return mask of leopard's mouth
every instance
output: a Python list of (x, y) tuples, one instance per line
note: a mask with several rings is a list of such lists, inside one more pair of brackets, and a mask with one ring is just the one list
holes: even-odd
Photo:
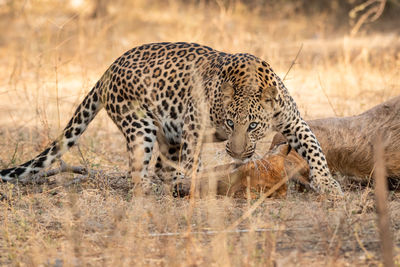
[(253, 156), (255, 155), (254, 151), (250, 151), (242, 154), (238, 157), (238, 156), (233, 154), (230, 150), (226, 150), (227, 154), (231, 156), (235, 163), (239, 163), (243, 164), (247, 163), (252, 160)]
[(242, 159), (232, 158), (232, 163), (237, 164), (239, 166), (246, 164), (251, 161), (250, 160), (249, 158), (245, 159)]

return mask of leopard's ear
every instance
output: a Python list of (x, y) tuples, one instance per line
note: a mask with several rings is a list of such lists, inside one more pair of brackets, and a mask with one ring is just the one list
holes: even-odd
[(228, 104), (232, 99), (235, 91), (234, 90), (233, 85), (229, 82), (223, 82), (221, 86), (222, 96), (222, 97), (224, 104)]
[(266, 102), (273, 101), (277, 95), (278, 94), (278, 90), (276, 86), (269, 86), (271, 87), (263, 88), (261, 96), (261, 100), (262, 102)]

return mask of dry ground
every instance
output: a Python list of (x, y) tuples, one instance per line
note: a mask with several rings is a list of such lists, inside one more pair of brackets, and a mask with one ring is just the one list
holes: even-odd
[[(335, 24), (329, 14), (323, 12), (304, 15), (290, 1), (270, 6), (270, 13), (263, 13), (263, 5), (254, 5), (250, 8), (238, 1), (200, 1), (196, 4), (183, 4), (178, 1), (115, 1), (104, 16), (93, 18), (91, 5), (75, 6), (62, 1), (38, 1), (0, 1), (0, 169), (22, 163), (39, 153), (60, 132), (78, 104), (111, 62), (126, 50), (141, 43), (163, 41), (189, 41), (198, 42), (228, 52), (249, 52), (267, 60), (281, 77), (285, 76), (301, 46), (302, 50), (285, 82), (306, 119), (356, 114), (400, 93), (400, 39), (398, 30), (377, 31), (368, 26), (356, 36), (349, 36), (345, 26)], [(61, 174), (48, 184), (23, 186), (7, 184), (0, 184), (0, 192), (8, 197), (0, 201), (0, 265), (29, 266), (113, 265), (118, 266), (144, 265), (177, 266), (277, 266), (303, 265), (318, 266), (379, 265), (381, 261), (373, 197), (370, 189), (347, 186), (346, 199), (332, 202), (311, 193), (294, 193), (284, 200), (266, 200), (251, 215), (238, 222), (255, 201), (209, 197), (192, 201), (165, 197), (132, 198), (129, 181), (118, 179), (95, 179), (71, 186), (63, 186), (73, 175)], [(79, 149), (74, 148), (62, 158), (70, 164), (86, 164), (92, 168), (120, 172), (127, 169), (127, 157), (123, 137), (102, 111), (81, 138)], [(395, 243), (400, 247), (400, 195), (392, 191), (389, 202)], [(206, 161), (218, 161), (221, 157), (217, 150), (207, 149)], [(400, 263), (400, 250), (395, 247), (396, 263)], [(398, 26), (398, 21), (388, 22)]]

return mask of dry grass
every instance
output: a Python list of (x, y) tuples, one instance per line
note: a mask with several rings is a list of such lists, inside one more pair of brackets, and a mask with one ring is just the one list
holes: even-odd
[[(255, 3), (251, 9), (239, 1), (201, 1), (197, 4), (182, 4), (178, 1), (113, 1), (105, 17), (92, 18), (90, 5), (75, 7), (63, 1), (36, 1), (0, 2), (0, 154), (0, 168), (21, 163), (37, 154), (59, 133), (77, 105), (112, 61), (127, 49), (146, 42), (169, 41), (190, 41), (202, 43), (227, 52), (249, 52), (269, 61), (279, 75), (283, 77), (302, 44), (303, 48), (297, 61), (286, 79), (286, 84), (306, 119), (338, 115), (356, 114), (400, 93), (400, 39), (398, 31), (360, 31), (359, 35), (351, 37), (325, 13), (305, 14), (297, 11), (290, 1), (272, 6), (268, 13), (261, 12), (264, 7)], [(0, 192), (8, 197), (0, 202), (0, 265), (24, 266), (28, 265), (63, 266), (80, 265), (129, 266), (134, 265), (187, 266), (270, 266), (306, 265), (315, 266), (378, 265), (381, 261), (372, 192), (369, 188), (346, 193), (345, 199), (331, 202), (311, 193), (290, 195), (286, 200), (266, 200), (233, 231), (224, 231), (250, 209), (253, 202), (222, 197), (211, 197), (190, 201), (165, 197), (131, 198), (129, 181), (93, 179), (79, 185), (64, 187), (60, 181), (72, 179), (71, 175), (61, 174), (50, 184), (25, 186), (0, 184)], [(127, 169), (127, 156), (123, 137), (102, 111), (79, 141), (82, 156), (75, 147), (62, 158), (71, 165), (89, 163), (90, 167), (122, 171)], [(399, 219), (400, 201), (398, 193), (391, 193), (388, 204), (391, 217), (395, 244), (400, 245)], [(222, 160), (215, 150), (206, 147), (206, 162)], [(396, 263), (400, 260), (397, 246), (394, 251)]]

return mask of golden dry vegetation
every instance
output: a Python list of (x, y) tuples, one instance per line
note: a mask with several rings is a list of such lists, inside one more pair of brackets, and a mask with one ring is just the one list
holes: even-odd
[[(145, 0), (127, 1), (89, 1), (3, 0), (0, 5), (0, 169), (24, 162), (37, 154), (58, 135), (79, 103), (112, 61), (126, 50), (143, 43), (163, 41), (183, 41), (198, 42), (226, 52), (248, 52), (267, 60), (282, 78), (290, 70), (284, 81), (306, 119), (357, 114), (400, 93), (400, 40), (399, 1), (387, 1), (382, 17), (376, 21), (362, 26), (356, 34), (349, 34), (356, 20), (348, 17), (349, 10), (364, 1), (331, 1), (328, 7), (317, 1), (286, 1), (212, 1)], [(0, 265), (21, 266), (281, 266), (301, 265), (318, 266), (378, 265), (382, 263), (373, 194), (370, 188), (362, 188), (356, 185), (348, 186), (343, 200), (330, 201), (313, 193), (292, 193), (286, 199), (258, 201), (209, 196), (191, 200), (168, 197), (132, 197), (129, 181), (121, 179), (91, 179), (69, 185), (64, 185), (73, 179), (73, 174), (60, 174), (46, 183), (37, 185), (0, 184)], [(123, 138), (103, 110), (80, 139), (79, 149), (75, 147), (62, 157), (67, 163), (103, 170), (124, 172), (127, 168), (127, 155)], [(389, 207), (395, 244), (400, 245), (400, 198), (396, 192), (390, 192)], [(221, 153), (206, 146), (205, 162), (222, 160)], [(395, 261), (400, 264), (400, 250), (395, 246)], [(300, 49), (296, 64), (290, 68)]]

